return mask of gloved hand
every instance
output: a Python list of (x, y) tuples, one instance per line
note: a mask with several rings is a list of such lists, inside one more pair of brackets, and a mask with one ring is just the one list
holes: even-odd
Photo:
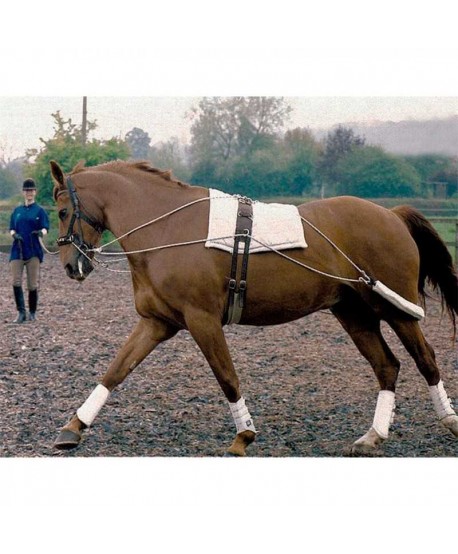
[(43, 233), (42, 230), (36, 230), (32, 231), (33, 236), (34, 235), (37, 235), (39, 237), (43, 237)]
[(12, 236), (14, 240), (23, 241), (23, 238), (19, 233), (15, 232)]

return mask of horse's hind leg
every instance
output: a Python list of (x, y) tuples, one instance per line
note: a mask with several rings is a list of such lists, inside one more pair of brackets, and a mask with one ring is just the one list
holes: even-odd
[(441, 379), (439, 369), (436, 363), (434, 352), (432, 348), (427, 342), (417, 321), (395, 320), (388, 322), (398, 336), (405, 347), (414, 360), (420, 372), (426, 380), (431, 398), (437, 415), (440, 422), (456, 436), (458, 437), (458, 417), (454, 410), (448, 397)]
[(77, 446), (82, 438), (82, 431), (91, 425), (100, 410), (106, 402), (111, 391), (124, 380), (157, 345), (176, 334), (177, 329), (171, 327), (159, 320), (142, 318), (137, 325), (109, 367), (101, 382), (77, 411), (75, 416), (64, 426), (54, 444), (55, 448), (68, 450)]
[(201, 310), (193, 310), (186, 314), (186, 321), (191, 334), (202, 351), (227, 399), (236, 427), (236, 437), (227, 452), (232, 456), (246, 456), (246, 447), (254, 441), (256, 430), (251, 416), (240, 393), (239, 380), (234, 368), (219, 317)]
[(394, 415), (395, 399), (395, 388), (400, 366), (399, 362), (386, 343), (380, 331), (380, 320), (359, 298), (355, 297), (348, 301), (344, 301), (334, 307), (332, 311), (352, 339), (358, 349), (371, 365), (379, 382), (380, 388), (376, 408), (372, 425), (368, 432), (353, 444), (351, 450), (352, 454), (369, 454), (388, 437), (390, 424)]

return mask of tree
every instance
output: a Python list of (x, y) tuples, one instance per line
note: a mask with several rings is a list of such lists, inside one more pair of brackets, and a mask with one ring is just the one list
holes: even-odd
[(423, 154), (425, 155), (406, 156), (405, 160), (416, 169), (422, 180), (422, 191), (424, 196), (428, 196), (428, 194), (432, 194), (432, 183), (439, 182), (447, 183), (447, 196), (453, 196), (457, 191), (458, 172), (457, 159), (449, 156), (436, 154)]
[(25, 156), (20, 158), (17, 158), (10, 161), (4, 165), (4, 169), (8, 170), (14, 177), (17, 183), (17, 190), (14, 192), (19, 192), (24, 179), (24, 175), (23, 171), (25, 162), (26, 164), (26, 160)]
[(284, 99), (280, 97), (249, 97), (244, 99), (239, 111), (238, 148), (238, 154), (248, 153), (253, 150), (260, 149), (271, 143), (273, 139), (283, 127), (291, 112), (292, 108), (286, 104)]
[(18, 184), (14, 174), (5, 167), (0, 167), (0, 199), (5, 199), (9, 198), (18, 192), (19, 192)]
[(446, 184), (446, 193), (447, 197), (458, 197), (458, 159), (455, 158), (454, 160), (450, 160), (450, 164), (442, 169), (438, 171), (431, 176), (431, 182), (438, 182)]
[(452, 160), (449, 156), (437, 154), (421, 154), (423, 155), (405, 156), (405, 160), (415, 168), (423, 181), (430, 181), (432, 176), (440, 171), (448, 169), (450, 165), (452, 165)]
[(172, 169), (175, 176), (184, 181), (189, 181), (191, 176), (190, 170), (185, 158), (186, 154), (186, 147), (181, 143), (177, 137), (172, 137), (167, 141), (159, 143), (150, 148), (150, 150), (148, 158), (155, 167), (162, 169)]
[(418, 195), (420, 188), (420, 177), (416, 170), (402, 158), (388, 153), (378, 147), (367, 146), (355, 149), (342, 158), (336, 169), (340, 180), (337, 189), (337, 194), (348, 194), (366, 198), (387, 197), (408, 197)]
[(201, 176), (203, 167), (211, 168), (212, 178), (215, 165), (223, 164), (236, 157), (247, 155), (254, 150), (264, 148), (266, 144), (283, 126), (291, 110), (282, 97), (232, 97), (226, 98), (214, 97), (203, 99), (198, 106), (190, 111), (193, 122), (191, 129), (192, 138), (191, 143), (191, 153), (193, 165)]
[(191, 117), (194, 121), (191, 130), (192, 137), (191, 144), (191, 152), (196, 165), (204, 160), (227, 160), (235, 150), (235, 144), (238, 131), (240, 124), (239, 114), (243, 99), (239, 97), (223, 99), (219, 97), (213, 98), (205, 98), (199, 103), (198, 108), (191, 109)]
[(301, 195), (312, 191), (317, 182), (317, 173), (316, 169), (319, 158), (321, 154), (321, 147), (316, 141), (309, 129), (297, 128), (286, 132), (283, 140), (285, 156), (287, 160), (287, 167), (288, 193), (294, 195)]
[(23, 166), (24, 160), (20, 158), (14, 159), (11, 158), (11, 149), (8, 148), (5, 142), (1, 142), (0, 145), (0, 199), (6, 199), (11, 197), (20, 192), (20, 188), (23, 180)]
[(301, 195), (306, 192), (311, 193), (315, 184), (316, 164), (320, 149), (319, 145), (308, 130), (298, 128), (287, 132), (283, 138), (277, 137), (272, 137), (260, 146), (243, 155), (232, 158), (224, 165), (217, 168), (215, 176), (226, 191), (246, 195), (256, 199), (277, 196)]
[(272, 196), (290, 194), (290, 184), (288, 178), (287, 166), (288, 162), (282, 151), (282, 145), (279, 141), (262, 149), (258, 149), (246, 155), (233, 158), (216, 174), (225, 191), (245, 195), (257, 199)]
[[(32, 149), (27, 151), (28, 162), (24, 171), (27, 176), (34, 178), (37, 184), (38, 192), (37, 199), (42, 203), (52, 203), (53, 182), (50, 175), (49, 164), (50, 160), (57, 160), (65, 172), (70, 172), (79, 161), (84, 160), (87, 165), (94, 165), (118, 159), (129, 159), (129, 149), (126, 143), (116, 138), (105, 140), (92, 139), (83, 145), (82, 140), (82, 127), (72, 123), (71, 119), (63, 120), (59, 111), (52, 115), (55, 121), (54, 136), (49, 140), (40, 139), (43, 145), (40, 150)], [(96, 128), (96, 122), (88, 122), (87, 128), (90, 132)]]
[[(53, 140), (60, 141), (73, 140), (71, 141), (83, 143), (83, 132), (82, 125), (80, 125), (73, 123), (71, 117), (67, 120), (64, 119), (59, 110), (55, 111), (57, 112), (51, 114), (55, 123)], [(87, 121), (87, 134), (97, 128), (96, 120), (92, 121)], [(41, 142), (46, 143), (43, 139), (40, 139)]]
[(148, 133), (139, 128), (135, 127), (125, 135), (125, 140), (131, 152), (132, 158), (137, 159), (146, 160), (149, 154), (151, 138), (149, 137)]
[(324, 148), (321, 158), (318, 164), (318, 168), (323, 188), (323, 195), (325, 185), (335, 187), (339, 182), (341, 176), (339, 172), (339, 163), (344, 157), (355, 149), (363, 147), (365, 143), (365, 138), (357, 135), (352, 129), (339, 125), (336, 129), (329, 133), (325, 139)]

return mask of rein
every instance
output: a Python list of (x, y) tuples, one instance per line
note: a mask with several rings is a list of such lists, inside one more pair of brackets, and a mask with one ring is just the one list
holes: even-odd
[[(118, 270), (107, 267), (108, 263), (87, 255), (91, 253), (96, 253), (106, 256), (114, 256), (144, 253), (170, 248), (207, 242), (208, 238), (165, 245), (120, 253), (116, 252), (103, 252), (104, 249), (135, 232), (155, 223), (197, 203), (210, 200), (209, 196), (192, 201), (132, 229), (101, 246), (96, 247), (84, 241), (81, 220), (85, 221), (100, 234), (104, 231), (105, 227), (82, 212), (80, 208), (80, 202), (74, 185), (71, 179), (67, 177), (68, 190), (74, 211), (66, 235), (57, 239), (58, 247), (71, 244), (85, 257), (93, 264), (95, 262), (110, 271), (126, 273), (130, 270)], [(360, 274), (360, 278), (347, 278), (326, 273), (300, 262), (269, 245), (265, 244), (257, 239), (245, 229), (242, 233), (237, 228), (235, 234), (225, 237), (215, 237), (210, 240), (222, 240), (234, 237), (238, 249), (238, 240), (252, 240), (293, 263), (318, 274), (337, 280), (356, 283), (361, 282), (369, 286), (373, 285), (373, 280), (360, 268), (328, 237), (308, 220), (301, 216), (301, 220), (308, 225), (321, 236), (347, 260)], [(247, 204), (253, 201), (239, 195), (233, 195)], [(46, 252), (50, 254), (56, 254), (59, 252), (49, 252), (40, 238), (40, 243)], [(73, 228), (76, 221), (80, 233), (74, 233)], [(125, 258), (118, 258), (110, 263), (125, 261)], [(219, 198), (232, 198), (225, 196)], [(67, 191), (61, 191), (60, 194)]]

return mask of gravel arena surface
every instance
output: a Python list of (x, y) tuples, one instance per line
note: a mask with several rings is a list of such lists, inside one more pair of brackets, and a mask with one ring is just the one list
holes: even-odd
[[(155, 350), (113, 393), (76, 450), (65, 452), (54, 450), (53, 443), (60, 429), (72, 416), (100, 380), (108, 365), (136, 323), (130, 274), (96, 269), (84, 283), (79, 284), (67, 278), (57, 256), (46, 256), (42, 267), (39, 311), (36, 322), (14, 326), (15, 313), (7, 254), (0, 253), (0, 404), (1, 424), (0, 457), (221, 457), (234, 438), (235, 429), (226, 400), (202, 354), (188, 333), (184, 331)], [(247, 403), (258, 431), (257, 439), (247, 450), (252, 457), (339, 457), (347, 455), (350, 444), (368, 430), (372, 422), (378, 391), (376, 376), (330, 312), (319, 312), (292, 323), (273, 327), (226, 326), (225, 332)], [(386, 340), (402, 363), (397, 390), (396, 413), (389, 438), (375, 455), (383, 457), (455, 457), (458, 452), (458, 440), (438, 423), (425, 382), (391, 330), (384, 326)], [(427, 302), (427, 316), (421, 324), (427, 339), (434, 348), (447, 392), (457, 407), (458, 392), (456, 344), (452, 343), (452, 326), (436, 300)]]

